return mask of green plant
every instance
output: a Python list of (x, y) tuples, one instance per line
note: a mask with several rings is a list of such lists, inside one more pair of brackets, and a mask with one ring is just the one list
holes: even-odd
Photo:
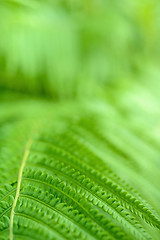
[[(146, 199), (150, 201), (152, 206), (156, 206), (156, 202), (152, 201), (157, 193), (153, 175), (149, 184), (146, 175), (153, 173), (158, 174), (155, 163), (150, 160), (156, 152), (144, 141), (138, 139), (138, 135), (132, 133), (132, 129), (127, 128), (124, 119), (120, 120), (120, 115), (117, 122), (116, 116), (120, 113), (115, 113), (111, 106), (105, 107), (110, 119), (106, 119), (106, 114), (101, 114), (90, 106), (85, 107), (79, 104), (70, 105), (33, 102), (24, 102), (15, 104), (14, 114), (9, 112), (13, 106), (6, 110), (2, 103), (2, 112), (0, 132), (1, 140), (1, 173), (0, 182), (1, 210), (0, 239), (25, 239), (152, 239), (156, 239), (156, 228), (159, 228), (160, 221), (150, 204), (146, 203)], [(142, 196), (118, 176), (117, 171), (121, 175), (125, 174), (124, 178), (143, 191)], [(126, 151), (126, 141), (132, 144), (133, 152)], [(121, 146), (116, 142), (121, 137)], [(145, 161), (138, 160), (143, 157)], [(139, 155), (133, 151), (139, 151)], [(154, 194), (150, 199), (150, 193)]]
[(133, 2), (122, 0), (123, 4), (118, 1), (60, 0), (55, 1), (17, 0), (1, 1), (0, 10), (0, 71), (1, 75), (0, 84), (0, 240), (53, 240), (66, 239), (81, 240), (85, 239), (114, 240), (144, 240), (148, 239), (159, 240), (160, 217), (159, 204), (160, 200), (159, 187), (159, 148), (160, 140), (159, 135), (160, 129), (159, 120), (160, 116), (159, 75), (158, 61), (159, 57), (158, 44), (158, 5), (156, 0), (152, 1), (147, 0), (141, 3), (137, 0)]

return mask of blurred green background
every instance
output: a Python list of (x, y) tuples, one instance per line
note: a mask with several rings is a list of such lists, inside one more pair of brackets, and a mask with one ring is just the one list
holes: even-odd
[(0, 82), (1, 96), (7, 91), (51, 98), (55, 100), (64, 99), (96, 97), (104, 98), (109, 97), (116, 99), (120, 91), (129, 91), (134, 87), (141, 86), (150, 90), (159, 98), (159, 89), (160, 85), (159, 81), (160, 71), (159, 65), (160, 59), (160, 3), (156, 0), (136, 0), (132, 1), (128, 0), (119, 1), (115, 0), (49, 0), (2, 0), (0, 4)]
[(94, 101), (101, 101), (105, 104), (110, 104), (115, 110), (122, 114), (123, 118), (136, 126), (140, 131), (149, 132), (159, 141), (160, 126), (159, 122), (160, 114), (160, 69), (159, 65), (160, 61), (160, 2), (156, 0), (136, 0), (132, 1), (124, 0), (120, 1), (116, 0), (42, 0), (2, 0), (0, 6), (0, 102), (9, 101), (19, 99), (48, 99), (55, 102), (76, 101), (86, 105), (86, 101), (92, 102), (95, 109), (101, 109), (101, 104)]

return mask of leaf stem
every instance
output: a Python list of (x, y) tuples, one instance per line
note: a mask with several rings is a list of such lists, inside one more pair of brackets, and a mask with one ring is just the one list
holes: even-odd
[(13, 221), (15, 213), (15, 210), (14, 212), (17, 202), (20, 192), (21, 183), (22, 179), (23, 170), (25, 166), (28, 156), (30, 152), (30, 148), (32, 143), (32, 139), (29, 139), (26, 145), (23, 156), (22, 161), (19, 172), (18, 177), (17, 186), (15, 198), (13, 203), (11, 211), (10, 220), (9, 232), (10, 240), (13, 240)]

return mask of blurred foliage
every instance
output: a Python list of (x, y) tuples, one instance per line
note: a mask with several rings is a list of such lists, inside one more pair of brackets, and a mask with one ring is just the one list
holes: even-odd
[[(159, 23), (160, 19), (160, 6), (159, 1), (155, 0), (132, 1), (124, 0), (120, 1), (114, 0), (48, 0), (44, 1), (32, 0), (2, 0), (0, 6), (0, 72), (1, 76), (0, 83), (1, 89), (6, 89), (15, 90), (34, 95), (44, 95), (55, 99), (91, 96), (105, 96), (109, 87), (114, 88), (130, 87), (130, 82), (147, 82), (159, 75), (160, 45), (159, 46), (160, 27)], [(156, 82), (159, 88), (159, 81)]]

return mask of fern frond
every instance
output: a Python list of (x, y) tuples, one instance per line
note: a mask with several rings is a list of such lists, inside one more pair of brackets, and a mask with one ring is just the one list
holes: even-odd
[[(147, 202), (148, 199), (144, 198), (139, 191), (130, 186), (112, 169), (112, 165), (110, 161), (112, 145), (109, 145), (106, 149), (107, 154), (100, 155), (94, 146), (95, 142), (98, 145), (105, 142), (96, 128), (92, 130), (81, 125), (81, 120), (85, 114), (88, 114), (88, 108), (84, 109), (82, 116), (78, 115), (73, 125), (73, 118), (68, 118), (68, 114), (60, 111), (53, 115), (48, 109), (40, 107), (39, 115), (47, 113), (46, 118), (35, 116), (34, 112), (38, 105), (32, 106), (27, 117), (19, 118), (13, 122), (8, 122), (0, 127), (1, 137), (1, 168), (3, 170), (0, 180), (1, 184), (0, 193), (0, 239), (9, 238), (12, 228), (12, 233), (15, 239), (27, 239), (31, 238), (36, 239), (93, 239), (116, 240), (120, 239), (125, 240), (134, 239), (141, 240), (152, 239), (152, 232), (146, 228), (146, 222), (159, 229), (160, 225), (159, 216)], [(25, 166), (21, 165), (26, 150), (25, 146), (30, 138), (32, 138), (32, 143), (26, 156)], [(104, 123), (92, 121), (95, 125), (102, 127)], [(17, 117), (19, 111), (24, 112), (20, 106), (17, 109)], [(21, 181), (17, 177), (22, 170), (22, 176)], [(13, 226), (11, 227), (12, 222), (9, 220), (13, 217)], [(75, 114), (77, 110), (77, 106), (75, 106)], [(2, 117), (5, 118), (5, 110)], [(153, 236), (157, 234), (155, 229)], [(90, 113), (92, 116), (92, 111), (90, 108)]]

